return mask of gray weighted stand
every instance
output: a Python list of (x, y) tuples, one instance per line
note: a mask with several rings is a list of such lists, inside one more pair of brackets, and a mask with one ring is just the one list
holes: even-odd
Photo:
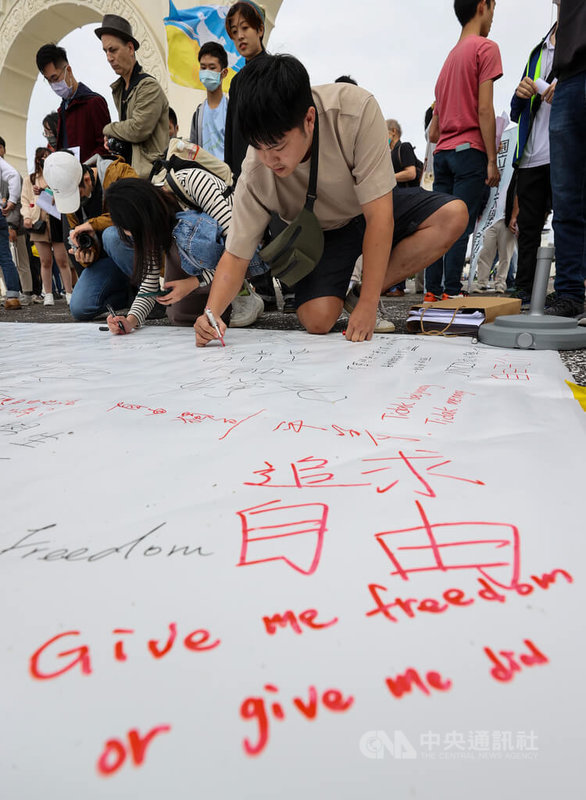
[(537, 256), (536, 269), (529, 313), (496, 317), (493, 323), (483, 324), (479, 327), (478, 340), (485, 344), (504, 348), (568, 350), (586, 348), (586, 328), (579, 326), (576, 320), (567, 317), (544, 315), (544, 308), (548, 282), (554, 254), (554, 247), (539, 247)]

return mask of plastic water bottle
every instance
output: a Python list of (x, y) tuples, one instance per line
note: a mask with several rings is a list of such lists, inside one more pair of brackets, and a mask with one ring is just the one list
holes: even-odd
[(178, 140), (176, 147), (178, 151), (183, 159), (188, 160), (195, 161), (200, 150), (200, 146), (196, 144), (182, 140)]

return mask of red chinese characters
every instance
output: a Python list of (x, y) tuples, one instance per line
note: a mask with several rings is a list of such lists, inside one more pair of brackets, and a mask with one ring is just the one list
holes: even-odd
[(298, 572), (307, 575), (313, 574), (318, 567), (323, 547), (324, 536), (327, 529), (328, 506), (321, 503), (314, 503), (291, 505), (281, 504), (282, 500), (275, 500), (237, 512), (241, 520), (242, 530), (242, 544), (238, 566), (243, 566), (281, 560)]

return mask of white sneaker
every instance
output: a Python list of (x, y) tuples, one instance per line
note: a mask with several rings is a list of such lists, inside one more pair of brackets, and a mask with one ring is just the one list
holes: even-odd
[[(376, 318), (374, 333), (391, 333), (395, 331), (395, 326), (393, 322), (386, 317), (382, 301), (379, 301)], [(357, 304), (359, 299), (359, 294), (354, 286), (347, 294), (344, 304), (344, 309), (350, 316)]]
[(488, 291), (488, 287), (487, 285), (474, 282), (471, 289), (471, 294), (483, 294), (487, 292)]
[(71, 299), (72, 293), (68, 293), (66, 292), (65, 294), (66, 302), (68, 306), (70, 305), (70, 301)]
[(45, 293), (43, 303), (44, 306), (54, 306), (55, 302), (53, 293)]
[(236, 296), (232, 301), (232, 310), (230, 320), (230, 328), (246, 327), (252, 325), (264, 311), (264, 302), (252, 288), (249, 283), (245, 281), (245, 287), (249, 294)]
[(19, 300), (21, 304), (21, 306), (29, 306), (31, 302), (31, 297), (28, 295), (24, 293), (20, 292), (19, 295)]

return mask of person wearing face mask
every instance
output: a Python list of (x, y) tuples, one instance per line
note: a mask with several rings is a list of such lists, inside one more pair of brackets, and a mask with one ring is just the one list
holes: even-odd
[(220, 160), (224, 160), (224, 146), (226, 119), (228, 105), (227, 99), (222, 90), (222, 81), (227, 76), (228, 68), (228, 60), (226, 52), (220, 44), (215, 42), (207, 42), (201, 48), (198, 54), (200, 68), (199, 77), (207, 92), (207, 97), (197, 108), (192, 117), (190, 136), (190, 141), (201, 146)]
[(51, 152), (55, 152), (57, 148), (57, 134), (59, 118), (58, 112), (54, 111), (45, 116), (42, 122), (43, 130), (43, 135), (47, 142), (47, 149)]
[(80, 146), (80, 160), (84, 161), (97, 153), (102, 155), (107, 152), (104, 144), (103, 129), (110, 121), (110, 115), (106, 101), (102, 96), (94, 92), (82, 83), (77, 81), (70, 66), (65, 49), (54, 44), (45, 44), (37, 51), (36, 58), (37, 67), (51, 88), (62, 101), (58, 111), (58, 123), (54, 148), (58, 150)]

